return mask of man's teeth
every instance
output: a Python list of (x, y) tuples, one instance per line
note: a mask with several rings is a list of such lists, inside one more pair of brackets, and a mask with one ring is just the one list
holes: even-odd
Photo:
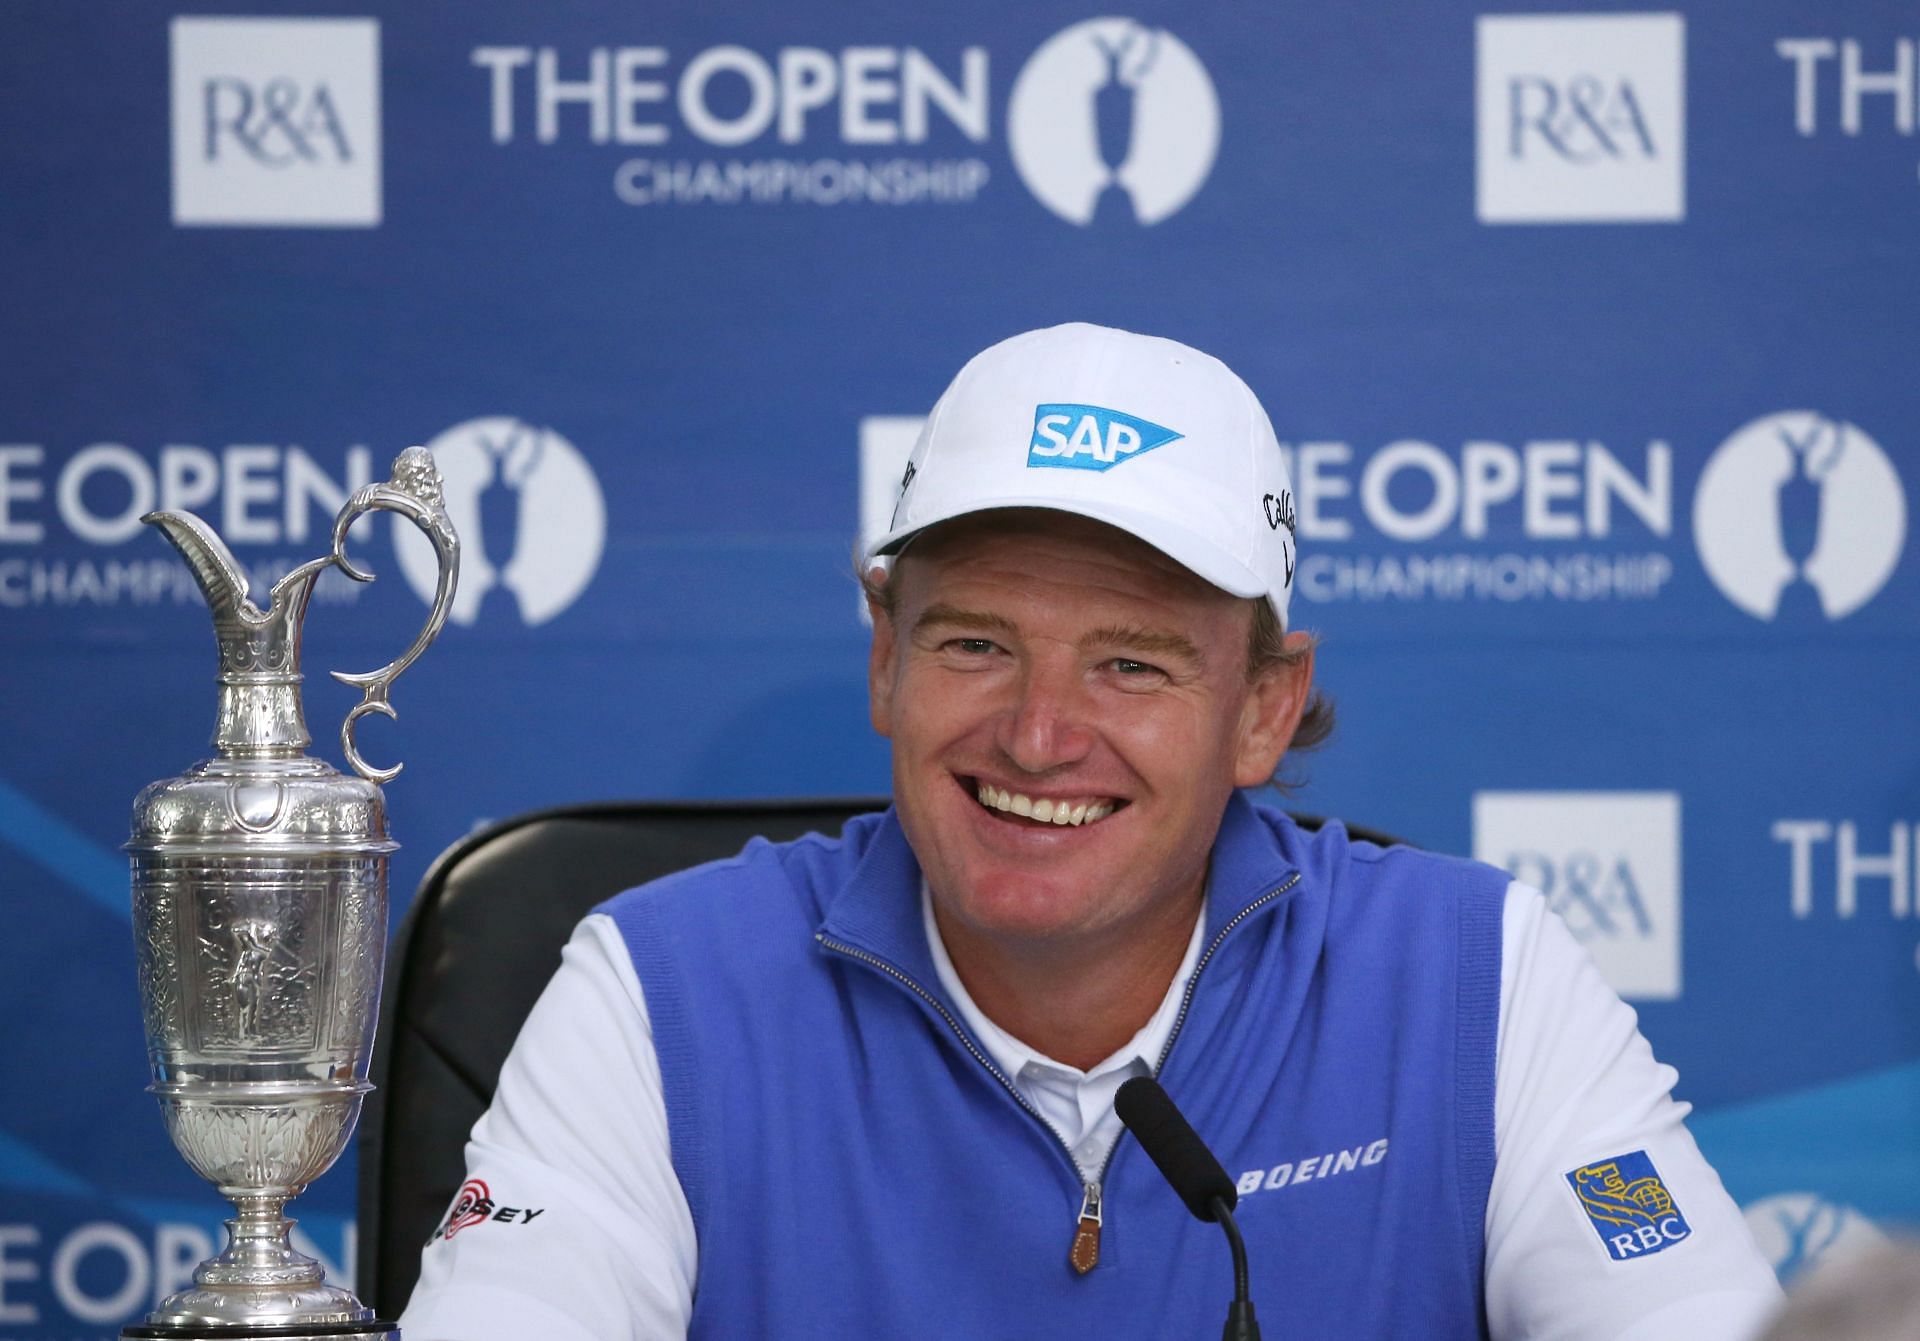
[(984, 783), (978, 783), (977, 793), (980, 803), (991, 808), (1059, 826), (1078, 826), (1105, 818), (1115, 807), (1111, 801), (1092, 798), (1081, 800), (1058, 800), (1043, 797), (1038, 800)]

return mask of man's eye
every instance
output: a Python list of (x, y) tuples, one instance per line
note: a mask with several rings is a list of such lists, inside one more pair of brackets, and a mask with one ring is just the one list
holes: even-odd
[(966, 655), (977, 656), (986, 655), (995, 650), (996, 645), (990, 640), (978, 638), (963, 638), (951, 640), (948, 646)]
[(1116, 658), (1110, 663), (1115, 670), (1125, 676), (1145, 676), (1163, 674), (1159, 667), (1140, 661), (1124, 657)]

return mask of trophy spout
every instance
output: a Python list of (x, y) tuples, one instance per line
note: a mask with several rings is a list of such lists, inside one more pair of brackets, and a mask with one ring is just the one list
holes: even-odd
[(154, 511), (143, 515), (141, 521), (157, 528), (185, 559), (212, 611), (217, 625), (224, 620), (238, 618), (242, 609), (250, 609), (248, 580), (226, 545), (207, 524), (191, 514), (174, 511)]
[(274, 585), (268, 610), (262, 612), (250, 599), (248, 578), (216, 533), (198, 517), (183, 512), (157, 511), (142, 518), (162, 532), (186, 560), (212, 612), (220, 659), (218, 715), (213, 744), (225, 758), (295, 759), (310, 742), (299, 693), (299, 654), (302, 625), (314, 581), (336, 560), (330, 555), (299, 566)]

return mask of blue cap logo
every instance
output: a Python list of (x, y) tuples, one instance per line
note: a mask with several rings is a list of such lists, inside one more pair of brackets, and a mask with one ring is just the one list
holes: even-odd
[(1031, 467), (1054, 467), (1102, 471), (1149, 450), (1181, 439), (1184, 435), (1160, 425), (1108, 408), (1081, 404), (1049, 403), (1037, 405), (1027, 465)]

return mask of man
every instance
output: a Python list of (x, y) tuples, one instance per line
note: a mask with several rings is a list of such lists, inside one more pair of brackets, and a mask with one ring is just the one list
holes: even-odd
[[(1191, 1336), (1218, 1326), (1229, 1276), (1217, 1231), (1192, 1219), (1111, 1113), (1122, 1080), (1154, 1072), (1238, 1179), (1256, 1301), (1271, 1336), (1728, 1338), (1752, 1334), (1778, 1293), (1735, 1208), (1699, 1155), (1633, 1018), (1536, 893), (1474, 863), (1351, 841), (1337, 824), (1312, 834), (1238, 794), (1269, 779), (1311, 709), (1312, 640), (1286, 624), (1295, 560), (1290, 489), (1269, 421), (1246, 386), (1216, 360), (1173, 342), (1075, 324), (1012, 338), (970, 361), (937, 405), (913, 454), (892, 528), (862, 560), (875, 622), (869, 673), (873, 726), (892, 742), (894, 808), (830, 838), (767, 846), (621, 896), (585, 922), (521, 1037), (468, 1151), (472, 1182), (429, 1248), (404, 1326), (410, 1341), (492, 1337)], [(527, 1208), (512, 1225), (473, 1214), (480, 1197)]]

